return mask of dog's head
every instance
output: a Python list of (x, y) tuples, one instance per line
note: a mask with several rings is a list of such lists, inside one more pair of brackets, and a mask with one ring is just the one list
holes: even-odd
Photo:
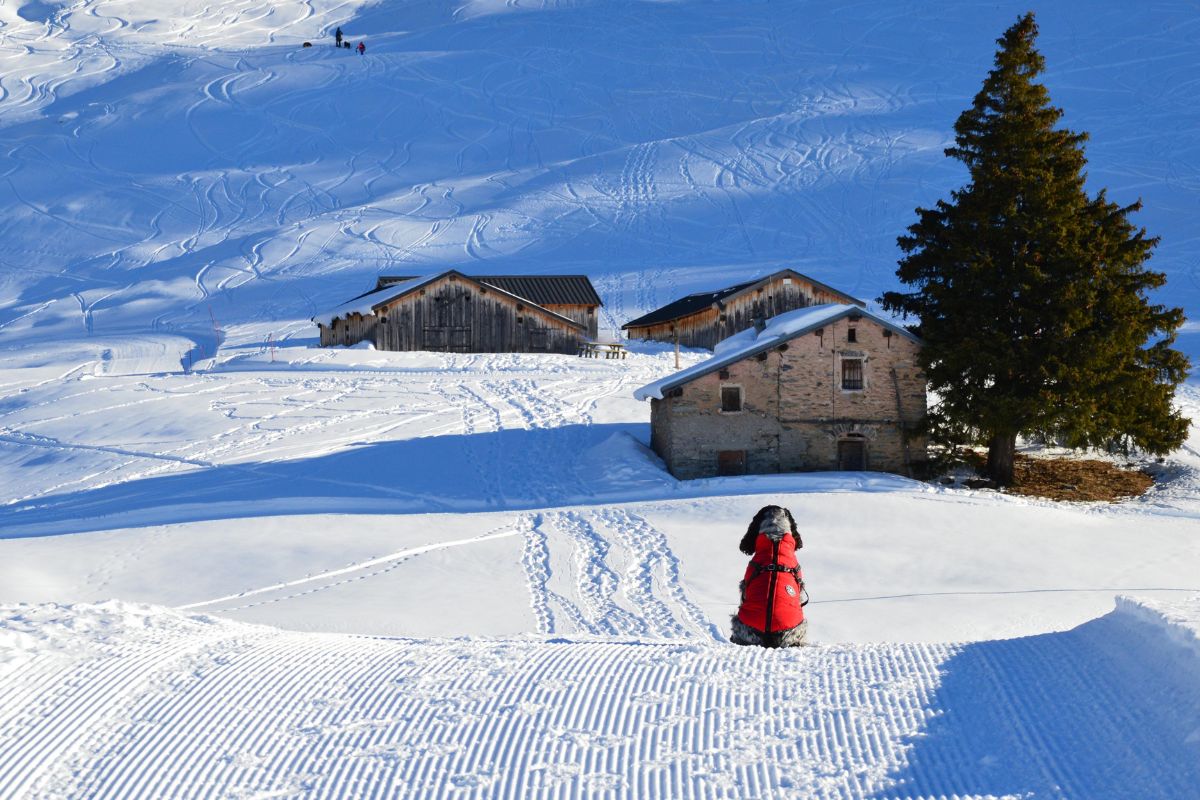
[(746, 555), (753, 555), (755, 551), (755, 541), (760, 532), (777, 541), (782, 538), (786, 533), (791, 532), (796, 540), (798, 550), (803, 546), (802, 541), (792, 514), (785, 508), (773, 505), (768, 505), (759, 510), (753, 518), (738, 548)]

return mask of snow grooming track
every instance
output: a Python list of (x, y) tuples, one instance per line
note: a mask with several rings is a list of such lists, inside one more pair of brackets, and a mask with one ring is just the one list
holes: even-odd
[(595, 793), (618, 797), (958, 797), (1005, 796), (1178, 798), (1188, 796), (1200, 774), (1194, 754), (1200, 600), (1192, 599), (1190, 643), (1152, 608), (1122, 600), (1117, 611), (1064, 633), (958, 645), (842, 645), (778, 651), (699, 643), (609, 639), (417, 640), (287, 632), (132, 604), (0, 606), (0, 797), (193, 798), (291, 796), (322, 797), (576, 797)]

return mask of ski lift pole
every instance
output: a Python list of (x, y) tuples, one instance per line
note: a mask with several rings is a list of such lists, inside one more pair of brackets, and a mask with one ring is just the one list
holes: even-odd
[(213, 310), (211, 302), (208, 307), (212, 324), (212, 328), (214, 335), (214, 344), (212, 353), (212, 357), (215, 361), (221, 341), (220, 329)]

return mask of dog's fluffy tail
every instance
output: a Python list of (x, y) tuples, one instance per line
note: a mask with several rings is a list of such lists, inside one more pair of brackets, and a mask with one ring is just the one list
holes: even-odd
[(806, 619), (798, 625), (788, 630), (767, 634), (743, 623), (735, 614), (731, 620), (731, 642), (738, 645), (759, 646), (768, 648), (805, 646), (807, 642), (807, 633), (808, 623)]

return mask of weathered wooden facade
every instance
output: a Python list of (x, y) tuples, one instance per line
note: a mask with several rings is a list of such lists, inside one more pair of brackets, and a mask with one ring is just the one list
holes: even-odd
[(712, 359), (638, 390), (636, 397), (651, 400), (652, 446), (676, 478), (687, 479), (727, 474), (768, 473), (820, 470), (874, 470), (908, 474), (926, 459), (926, 440), (912, 431), (926, 413), (926, 381), (916, 362), (921, 342), (906, 330), (853, 306), (831, 305), (792, 312), (775, 320), (760, 332), (748, 331), (721, 347)]
[(715, 291), (698, 293), (682, 298), (622, 326), (629, 338), (678, 343), (683, 346), (713, 348), (718, 342), (743, 330), (753, 327), (755, 323), (799, 308), (834, 303), (846, 303), (863, 306), (862, 301), (789, 269), (756, 280)]
[[(528, 276), (506, 275), (477, 275), (471, 277), (480, 283), (497, 288), (529, 301), (543, 308), (584, 325), (589, 339), (597, 339), (599, 310), (603, 303), (586, 275), (544, 275)], [(414, 280), (414, 277), (390, 276), (380, 276), (376, 285), (377, 291), (402, 282)]]
[(351, 345), (370, 340), (379, 350), (423, 350), (445, 352), (541, 352), (576, 353), (589, 332), (586, 325), (505, 290), (453, 270), (434, 277), (390, 283), (315, 320), (319, 326), (322, 346)]

